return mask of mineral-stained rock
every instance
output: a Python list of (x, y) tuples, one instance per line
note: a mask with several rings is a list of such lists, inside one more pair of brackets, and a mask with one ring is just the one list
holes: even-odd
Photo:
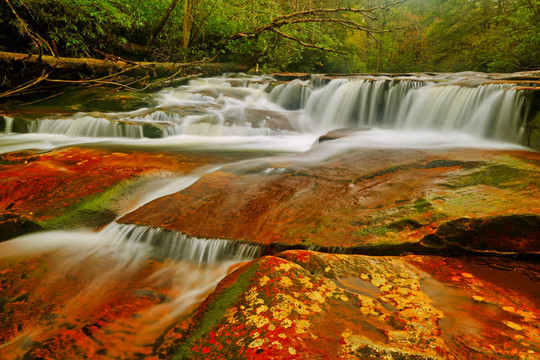
[[(275, 252), (287, 248), (317, 248), (359, 253), (373, 252), (382, 246), (392, 254), (417, 249), (426, 252), (485, 250), (539, 253), (538, 243), (540, 203), (540, 154), (535, 152), (474, 150), (465, 149), (445, 151), (402, 149), (358, 149), (328, 157), (326, 161), (310, 162), (310, 156), (319, 156), (331, 141), (316, 146), (312, 152), (285, 160), (270, 159), (242, 166), (225, 167), (222, 171), (206, 175), (194, 185), (178, 193), (156, 200), (123, 217), (120, 222), (163, 227), (203, 238), (228, 238), (265, 244)], [(452, 225), (465, 221), (474, 235), (464, 231), (450, 238), (441, 235)]]
[[(224, 279), (200, 307), (188, 323), (182, 323), (172, 329), (160, 340), (153, 359), (453, 359), (536, 359), (540, 353), (538, 292), (530, 287), (538, 284), (538, 264), (504, 260), (461, 258), (446, 259), (441, 257), (410, 256), (400, 257), (371, 257), (356, 255), (335, 255), (304, 251), (288, 251), (275, 256), (263, 257), (242, 267)], [(500, 279), (517, 276), (521, 284), (507, 287), (508, 280)], [(505, 263), (509, 268), (492, 268), (498, 263)]]
[(132, 185), (151, 176), (157, 176), (161, 174), (186, 173), (196, 167), (224, 158), (218, 155), (198, 154), (176, 154), (133, 152), (114, 152), (77, 148), (70, 148), (41, 154), (27, 152), (11, 153), (0, 155), (0, 214), (9, 214), (10, 218), (2, 221), (2, 226), (16, 226), (14, 231), (3, 231), (0, 237), (4, 240), (40, 228), (31, 224), (37, 223), (45, 227), (54, 228), (57, 221), (64, 228), (71, 226), (85, 226), (95, 229), (115, 219), (117, 208), (111, 208), (111, 204), (132, 190)]

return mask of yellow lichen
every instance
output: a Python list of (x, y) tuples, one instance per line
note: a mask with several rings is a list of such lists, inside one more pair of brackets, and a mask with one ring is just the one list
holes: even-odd
[(259, 314), (268, 310), (268, 307), (266, 305), (262, 305), (260, 306), (256, 309), (256, 313)]
[(287, 263), (283, 263), (278, 266), (275, 267), (274, 270), (279, 271), (281, 270), (288, 271), (291, 269), (291, 264)]
[(269, 323), (269, 319), (263, 316), (255, 315), (248, 317), (247, 322), (248, 325), (253, 325), (259, 328)]
[(293, 283), (291, 279), (287, 277), (281, 277), (280, 282), (279, 280), (280, 285), (281, 285), (285, 287), (289, 287), (293, 285)]
[(307, 289), (310, 289), (314, 286), (313, 285), (308, 277), (299, 277), (298, 279), (303, 286)]
[(300, 320), (295, 322), (296, 328), (296, 330), (295, 330), (297, 334), (301, 334), (306, 333), (306, 329), (309, 328), (310, 324), (309, 321), (305, 320)]
[(315, 292), (308, 293), (306, 294), (308, 298), (309, 298), (313, 301), (318, 301), (319, 303), (323, 303), (325, 302), (325, 298), (322, 293), (318, 291), (313, 291)]
[(238, 310), (236, 307), (232, 307), (232, 308), (227, 309), (225, 316), (227, 320), (230, 324), (234, 324), (238, 322), (237, 321), (235, 318), (235, 314), (236, 314)]
[(270, 280), (270, 278), (269, 277), (265, 275), (264, 277), (263, 275), (263, 277), (259, 279), (259, 285), (261, 286), (265, 286)]
[(523, 326), (520, 325), (510, 321), (503, 321), (504, 324), (513, 329), (519, 331), (523, 330)]
[(260, 347), (264, 343), (264, 339), (260, 338), (257, 339), (251, 342), (248, 346), (250, 348)]

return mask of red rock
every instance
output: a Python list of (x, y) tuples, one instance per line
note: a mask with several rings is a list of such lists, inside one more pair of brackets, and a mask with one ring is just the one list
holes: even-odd
[[(262, 359), (274, 358), (317, 359), (439, 359), (492, 359), (510, 357), (532, 360), (540, 351), (540, 341), (537, 336), (539, 315), (538, 297), (517, 289), (501, 288), (499, 278), (506, 270), (499, 271), (486, 277), (484, 265), (470, 265), (471, 258), (447, 259), (438, 257), (410, 256), (396, 258), (322, 254), (306, 251), (288, 251), (276, 257), (264, 257), (244, 266), (225, 278), (201, 306), (190, 321), (170, 330), (152, 359), (182, 358), (187, 359), (209, 358)], [(535, 263), (511, 262), (510, 267), (527, 268), (523, 273), (539, 270)], [(174, 341), (169, 340), (171, 334), (177, 334)], [(470, 266), (478, 268), (469, 273)]]
[[(355, 150), (318, 164), (295, 162), (269, 163), (251, 171), (236, 171), (232, 168), (206, 175), (194, 185), (178, 193), (159, 199), (123, 217), (120, 222), (162, 227), (205, 238), (228, 238), (270, 245), (276, 249), (282, 249), (288, 246), (313, 247), (344, 247), (356, 252), (364, 252), (384, 244), (388, 248), (394, 246), (399, 251), (407, 251), (409, 244), (436, 249), (447, 244), (430, 242), (427, 236), (437, 232), (440, 227), (461, 218), (469, 218), (471, 224), (484, 224), (486, 219), (537, 216), (540, 212), (540, 186), (538, 182), (540, 155), (534, 152), (459, 150), (449, 152), (410, 150)], [(517, 237), (509, 230), (498, 239), (487, 240), (480, 246), (478, 241), (459, 245), (471, 249), (529, 252), (538, 252), (537, 238), (538, 220), (532, 220), (532, 231), (524, 231)], [(265, 167), (284, 170), (264, 174)]]
[[(0, 154), (0, 213), (6, 213), (39, 223), (59, 216), (73, 210), (86, 199), (99, 194), (115, 185), (126, 184), (154, 175), (165, 173), (186, 173), (199, 166), (212, 162), (223, 161), (228, 155), (147, 153), (143, 152), (114, 152), (77, 148), (72, 148), (41, 154), (33, 154), (29, 152)], [(113, 220), (116, 215), (112, 212), (105, 222), (101, 225)], [(117, 201), (120, 199), (110, 199), (110, 201)]]

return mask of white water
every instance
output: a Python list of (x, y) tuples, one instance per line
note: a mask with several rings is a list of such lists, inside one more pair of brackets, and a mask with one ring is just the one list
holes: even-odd
[[(173, 143), (180, 148), (195, 141), (204, 147), (222, 143), (225, 148), (242, 147), (256, 137), (279, 137), (294, 144), (305, 135), (315, 138), (330, 130), (347, 127), (354, 128), (380, 128), (400, 130), (426, 130), (444, 133), (451, 132), (474, 136), (481, 141), (487, 139), (515, 143), (519, 143), (523, 137), (525, 108), (524, 99), (512, 84), (489, 83), (481, 74), (454, 74), (435, 77), (412, 77), (408, 78), (368, 77), (333, 79), (323, 86), (313, 87), (322, 82), (319, 78), (312, 81), (293, 81), (275, 86), (271, 92), (265, 91), (272, 79), (268, 77), (207, 78), (190, 81), (189, 85), (163, 90), (153, 95), (155, 107), (122, 113), (82, 113), (60, 118), (50, 117), (29, 121), (29, 131), (33, 133), (64, 135), (68, 138), (95, 138), (102, 142), (127, 144), (120, 139), (130, 139), (144, 147), (148, 136), (174, 139)], [(35, 145), (39, 149), (49, 149), (64, 143), (57, 138), (43, 138)], [(10, 134), (13, 120), (7, 117), (6, 132)], [(152, 139), (157, 148), (165, 143)], [(79, 139), (74, 142), (87, 143), (96, 141)], [(12, 146), (9, 151), (20, 149)], [(272, 144), (268, 150), (274, 151)], [(265, 141), (268, 145), (274, 141)], [(50, 145), (42, 142), (51, 141)], [(294, 110), (287, 110), (283, 106)]]
[[(9, 358), (21, 358), (28, 349), (27, 344), (54, 336), (67, 324), (83, 327), (86, 318), (92, 319), (94, 311), (101, 315), (102, 307), (116, 290), (118, 281), (129, 283), (135, 281), (137, 292), (151, 296), (161, 294), (147, 289), (158, 288), (168, 289), (166, 297), (161, 301), (134, 314), (132, 318), (120, 318), (109, 331), (113, 333), (107, 352), (110, 356), (120, 359), (132, 359), (136, 351), (148, 351), (148, 345), (165, 332), (167, 328), (198, 306), (227, 274), (235, 263), (252, 259), (260, 255), (260, 247), (225, 240), (199, 239), (164, 230), (112, 223), (100, 232), (60, 231), (31, 234), (0, 244), (0, 261), (37, 256), (42, 253), (48, 253), (49, 267), (40, 278), (33, 280), (32, 292), (46, 294), (54, 283), (69, 283), (71, 277), (79, 276), (84, 285), (72, 298), (67, 299), (55, 313), (56, 317), (31, 327), (27, 325), (18, 337), (0, 346), (0, 352)], [(150, 269), (150, 273), (138, 281), (139, 274)], [(111, 341), (116, 341), (121, 348), (110, 347)], [(152, 266), (156, 258), (161, 260), (158, 266)], [(126, 345), (130, 352), (125, 352)]]

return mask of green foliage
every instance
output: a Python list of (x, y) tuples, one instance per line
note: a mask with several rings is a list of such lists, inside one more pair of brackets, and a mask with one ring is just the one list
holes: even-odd
[[(232, 41), (226, 40), (229, 36), (239, 33), (247, 34), (281, 16), (314, 8), (331, 8), (340, 7), (369, 8), (389, 5), (391, 0), (365, 0), (361, 3), (350, 0), (300, 0), (292, 2), (287, 0), (207, 0), (193, 1), (190, 19), (189, 47), (181, 47), (184, 16), (184, 1), (179, 0), (167, 21), (150, 48), (144, 47), (173, 0), (140, 1), (134, 0), (10, 0), (15, 10), (33, 32), (37, 33), (58, 50), (59, 56), (83, 56), (102, 57), (101, 51), (139, 60), (168, 61), (184, 61), (214, 58), (218, 61), (234, 61), (248, 65), (257, 65), (264, 71), (337, 72), (393, 72), (474, 70), (496, 72), (507, 72), (540, 67), (540, 0), (410, 0), (378, 12), (375, 17), (364, 17), (358, 14), (334, 13), (317, 16), (356, 22), (367, 28), (379, 31), (370, 34), (331, 22), (308, 22), (283, 25), (278, 30), (306, 43), (347, 52), (343, 55), (303, 46), (274, 32), (264, 32), (253, 38), (239, 38)], [(4, 2), (0, 2), (0, 50), (20, 52), (35, 51), (35, 44), (28, 35), (24, 27)]]

